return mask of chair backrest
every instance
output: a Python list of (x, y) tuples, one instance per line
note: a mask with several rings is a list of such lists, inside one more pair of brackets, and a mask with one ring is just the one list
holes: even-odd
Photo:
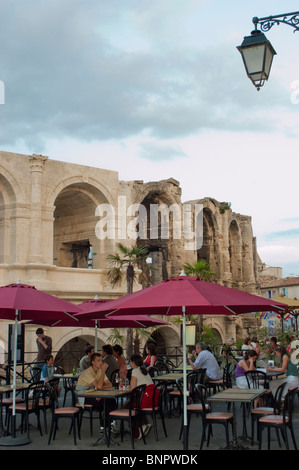
[(26, 390), (25, 398), (26, 408), (27, 408), (27, 410), (30, 405), (30, 410), (39, 408), (39, 401), (43, 394), (45, 390), (45, 385), (44, 381), (37, 381), (39, 382), (32, 383)]
[(170, 372), (170, 369), (168, 365), (163, 361), (158, 361), (160, 360), (156, 361), (155, 366), (156, 369), (159, 376), (160, 375), (165, 374)]
[(283, 415), (283, 420), (285, 423), (288, 418), (288, 423), (291, 423), (294, 407), (294, 402), (295, 396), (298, 391), (298, 387), (292, 387), (294, 388), (290, 388), (284, 398)]
[(223, 369), (223, 381), (226, 388), (232, 388), (232, 367), (231, 363), (228, 363)]
[(158, 371), (156, 367), (154, 367), (150, 366), (149, 368), (148, 366), (148, 372), (151, 377), (157, 376), (158, 375)]
[(209, 407), (207, 405), (208, 388), (203, 384), (199, 383), (197, 383), (196, 385), (195, 383), (196, 394), (197, 392), (198, 401), (202, 406), (202, 414), (203, 418), (209, 411)]
[(258, 388), (262, 386), (265, 388), (268, 388), (268, 384), (269, 382), (266, 373), (262, 371), (252, 370), (254, 371), (246, 371), (245, 374), (247, 380), (248, 386), (248, 388)]
[(135, 411), (140, 412), (141, 403), (146, 386), (145, 384), (136, 387), (132, 390), (130, 394), (129, 405), (129, 414), (132, 415), (132, 412)]

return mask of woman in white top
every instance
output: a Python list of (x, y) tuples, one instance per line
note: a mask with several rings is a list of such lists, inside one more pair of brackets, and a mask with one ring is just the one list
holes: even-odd
[[(130, 360), (130, 364), (132, 368), (132, 371), (130, 383), (130, 390), (132, 390), (136, 387), (142, 385), (148, 385), (153, 384), (152, 378), (149, 374), (147, 368), (143, 364), (143, 359), (141, 355), (137, 354), (133, 354)], [(142, 425), (144, 436), (148, 433), (152, 425), (148, 423), (145, 414), (142, 417)], [(136, 423), (134, 431), (135, 436), (139, 439), (142, 437), (141, 431)]]
[(143, 360), (141, 355), (137, 354), (133, 354), (130, 359), (130, 363), (132, 370), (131, 378), (130, 383), (130, 390), (132, 390), (136, 387), (143, 384), (148, 385), (153, 383), (152, 379), (148, 372), (147, 368), (143, 365)]

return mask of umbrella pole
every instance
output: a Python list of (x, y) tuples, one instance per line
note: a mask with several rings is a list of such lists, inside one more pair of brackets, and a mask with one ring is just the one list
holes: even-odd
[(182, 305), (183, 321), (183, 332), (182, 330), (183, 336), (183, 449), (186, 450), (188, 449), (187, 430), (187, 378), (186, 355), (186, 316), (185, 318), (186, 307)]
[(13, 402), (12, 423), (12, 437), (16, 437), (16, 413), (15, 409), (16, 401), (16, 377), (17, 357), (17, 342), (18, 330), (17, 332), (18, 326), (18, 310), (16, 310), (15, 320), (14, 331), (14, 360), (13, 381)]
[[(14, 358), (13, 383), (12, 387), (13, 393), (13, 404), (12, 423), (11, 428), (12, 430), (11, 435), (8, 435), (0, 439), (0, 446), (18, 446), (30, 444), (31, 440), (26, 436), (16, 436), (16, 413), (15, 409), (16, 399), (16, 378), (17, 356), (17, 339), (18, 333), (17, 335), (18, 321), (19, 312), (17, 309), (15, 313), (14, 336)], [(26, 424), (29, 426), (29, 423)]]
[(95, 352), (97, 352), (97, 328), (98, 330), (97, 325), (97, 320), (95, 320)]

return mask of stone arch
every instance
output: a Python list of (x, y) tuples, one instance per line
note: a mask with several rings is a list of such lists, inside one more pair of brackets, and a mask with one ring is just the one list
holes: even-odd
[(112, 249), (111, 244), (112, 240), (107, 239), (101, 240), (97, 238), (95, 230), (99, 219), (96, 212), (97, 207), (101, 204), (110, 204), (105, 194), (99, 188), (90, 184), (90, 180), (81, 182), (73, 178), (68, 180), (68, 185), (63, 187), (56, 197), (54, 204), (53, 243), (53, 256), (54, 262), (57, 266), (79, 268), (94, 268), (98, 269), (106, 265), (106, 259), (101, 255)]
[[(0, 264), (5, 263), (11, 263), (15, 261), (16, 257), (16, 240), (17, 232), (16, 228), (17, 224), (16, 214), (17, 206), (17, 195), (13, 185), (15, 182), (15, 178), (10, 178), (11, 182), (5, 177), (10, 175), (3, 176), (1, 168), (0, 181)], [(15, 188), (18, 188), (19, 184), (16, 184)]]
[(211, 270), (215, 273), (217, 280), (220, 276), (220, 268), (219, 263), (220, 257), (218, 239), (217, 235), (218, 231), (218, 226), (215, 215), (215, 208), (210, 202), (209, 207), (203, 207), (203, 242), (201, 248), (197, 252), (197, 260), (203, 260), (207, 262), (210, 266)]
[(143, 190), (138, 192), (139, 202), (145, 209), (146, 215), (146, 220), (144, 224), (146, 233), (144, 238), (137, 238), (137, 245), (147, 248), (152, 267), (151, 273), (152, 283), (157, 283), (170, 277), (179, 272), (180, 266), (180, 249), (182, 241), (179, 237), (179, 232), (182, 228), (182, 205), (177, 195), (173, 190), (173, 183), (168, 182), (152, 183), (147, 184)]
[(242, 250), (241, 235), (238, 223), (234, 218), (230, 223), (229, 228), (229, 256), (230, 268), (232, 283), (232, 287), (237, 287), (240, 282), (242, 282)]
[(163, 326), (158, 328), (151, 334), (151, 336), (156, 343), (158, 349), (158, 353), (161, 354), (165, 354), (169, 353), (170, 348), (178, 346), (180, 346), (180, 338), (178, 333), (174, 328), (167, 326)]

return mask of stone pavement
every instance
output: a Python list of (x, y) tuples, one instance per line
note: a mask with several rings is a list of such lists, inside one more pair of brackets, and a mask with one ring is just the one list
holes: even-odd
[[(36, 427), (36, 419), (32, 414), (29, 421), (33, 424), (30, 428), (30, 435), (31, 443), (23, 446), (18, 446), (8, 447), (2, 446), (0, 450), (6, 450), (10, 451), (19, 450), (47, 450), (80, 451), (84, 450), (99, 451), (103, 459), (106, 456), (139, 455), (138, 451), (149, 454), (153, 453), (159, 455), (171, 453), (175, 455), (186, 454), (183, 448), (182, 442), (179, 438), (179, 434), (181, 423), (181, 417), (177, 415), (165, 419), (168, 437), (165, 437), (160, 419), (158, 419), (158, 429), (159, 441), (155, 440), (154, 432), (152, 428), (146, 438), (146, 446), (142, 440), (135, 440), (135, 453), (132, 449), (129, 435), (125, 434), (123, 443), (120, 442), (120, 437), (114, 439), (119, 445), (111, 445), (108, 450), (105, 444), (94, 446), (93, 445), (100, 436), (98, 418), (96, 414), (93, 422), (94, 434), (91, 438), (89, 428), (89, 416), (86, 412), (83, 417), (81, 433), (81, 440), (77, 439), (77, 445), (74, 445), (72, 434), (69, 434), (70, 424), (70, 419), (63, 419), (59, 420), (59, 428), (56, 435), (56, 439), (48, 445), (48, 433), (41, 436)], [(200, 454), (201, 423), (201, 417), (192, 416), (189, 438), (189, 449), (188, 454), (196, 455)], [(220, 425), (214, 425), (209, 448), (204, 444), (204, 450), (213, 451), (225, 448), (225, 439), (224, 426)], [(294, 429), (297, 440), (297, 444), (299, 449), (299, 401), (296, 395), (295, 404)], [(242, 420), (241, 409), (239, 405), (236, 406), (237, 420), (237, 435), (242, 434)], [(271, 450), (279, 450), (275, 432), (272, 430)], [(241, 443), (250, 451), (255, 451), (258, 449), (257, 445), (251, 446), (250, 442)], [(263, 450), (267, 450), (267, 432), (263, 431)], [(220, 410), (225, 410), (222, 404), (218, 404), (212, 407), (214, 411)], [(48, 427), (49, 429), (51, 417), (49, 409), (48, 412)], [(250, 432), (250, 423), (247, 419), (247, 427), (248, 435)], [(290, 449), (293, 450), (293, 445), (289, 436)], [(41, 413), (41, 421), (43, 427), (43, 413)], [(284, 443), (281, 449), (285, 450)]]

